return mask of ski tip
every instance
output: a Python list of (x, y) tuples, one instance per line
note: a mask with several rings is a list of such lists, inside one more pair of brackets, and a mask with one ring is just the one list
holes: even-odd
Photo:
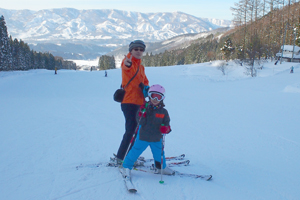
[(212, 179), (212, 175), (210, 175), (206, 180), (208, 181)]
[(185, 164), (184, 165), (186, 166), (190, 164), (190, 160), (187, 160)]
[(136, 193), (138, 191), (135, 189), (129, 189), (128, 191), (131, 193)]

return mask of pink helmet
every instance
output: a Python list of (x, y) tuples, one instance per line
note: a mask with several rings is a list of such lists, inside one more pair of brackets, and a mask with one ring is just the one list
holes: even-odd
[(162, 95), (163, 99), (165, 98), (164, 93), (165, 95), (165, 91), (164, 87), (158, 84), (154, 84), (156, 85), (153, 85), (149, 88), (148, 93), (149, 98), (152, 92), (153, 93), (158, 93)]

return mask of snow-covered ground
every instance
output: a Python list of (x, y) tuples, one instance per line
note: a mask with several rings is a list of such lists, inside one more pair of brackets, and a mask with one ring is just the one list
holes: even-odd
[[(77, 71), (59, 70), (58, 75), (54, 75), (54, 71), (40, 70), (9, 72), (0, 72), (0, 200), (63, 200), (136, 199), (152, 200), (161, 199), (184, 200), (197, 199), (218, 200), (298, 200), (300, 196), (300, 125), (299, 121), (300, 105), (300, 65), (288, 63), (279, 64), (267, 63), (258, 73), (258, 77), (252, 78), (244, 74), (245, 69), (232, 63), (227, 67), (225, 76), (218, 70), (216, 63), (203, 63), (192, 65), (146, 68), (146, 72), (151, 84), (160, 83), (167, 89), (165, 103), (171, 118), (172, 132), (166, 137), (165, 156), (184, 154), (191, 161), (190, 166), (174, 168), (179, 171), (200, 174), (212, 174), (214, 178), (210, 181), (188, 178), (164, 176), (164, 184), (159, 183), (160, 175), (133, 171), (131, 176), (139, 193), (133, 194), (128, 193), (117, 169), (102, 166), (98, 168), (83, 168), (76, 170), (76, 165), (105, 162), (116, 152), (124, 131), (124, 118), (119, 104), (113, 101), (112, 96), (121, 83), (121, 69), (108, 70), (108, 77), (104, 77), (104, 71)], [(151, 158), (151, 152), (148, 148), (142, 155)], [(289, 68), (293, 65), (295, 74), (289, 74)]]
[(89, 60), (77, 60), (69, 59), (69, 61), (73, 61), (80, 70), (90, 70), (91, 66), (98, 67), (99, 57), (95, 58), (97, 59)]

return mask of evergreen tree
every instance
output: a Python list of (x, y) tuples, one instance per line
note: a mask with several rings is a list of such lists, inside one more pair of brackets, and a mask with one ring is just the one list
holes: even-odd
[(5, 20), (3, 14), (0, 18), (0, 71), (5, 70), (10, 70), (12, 66), (12, 57), (10, 44), (8, 34)]
[(12, 57), (12, 61), (13, 69), (17, 69), (19, 65), (19, 61), (18, 57), (19, 53), (19, 41), (16, 39), (15, 38), (12, 42), (12, 38), (10, 39), (11, 41), (11, 47)]
[(155, 66), (155, 59), (153, 53), (151, 52), (149, 56), (149, 65), (147, 66)]
[(25, 56), (26, 52), (25, 49), (25, 45), (24, 41), (20, 40), (19, 45), (19, 52), (18, 56), (19, 62), (19, 69), (22, 70), (26, 70), (26, 63)]
[(115, 69), (116, 68), (115, 59), (113, 55), (111, 59), (111, 65), (110, 63), (111, 69)]
[(226, 61), (228, 61), (233, 53), (235, 49), (233, 46), (233, 45), (230, 38), (229, 38), (224, 42), (224, 46), (221, 49), (221, 51), (223, 54)]
[(149, 60), (150, 62), (149, 54), (147, 51), (145, 57), (144, 55), (142, 59), (144, 67), (145, 66), (151, 66), (148, 64), (150, 64)]
[(115, 60), (114, 56), (110, 56), (104, 55), (100, 57), (98, 62), (98, 66), (100, 70), (114, 69), (116, 68), (115, 64)]

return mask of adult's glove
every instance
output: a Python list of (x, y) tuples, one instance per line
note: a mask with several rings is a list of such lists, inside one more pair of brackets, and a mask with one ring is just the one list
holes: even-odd
[(150, 87), (145, 85), (141, 82), (139, 85), (139, 86), (141, 89), (145, 98), (148, 97), (148, 91)]
[(170, 126), (166, 126), (162, 125), (160, 128), (161, 133), (163, 134), (167, 134), (171, 131), (171, 127)]

